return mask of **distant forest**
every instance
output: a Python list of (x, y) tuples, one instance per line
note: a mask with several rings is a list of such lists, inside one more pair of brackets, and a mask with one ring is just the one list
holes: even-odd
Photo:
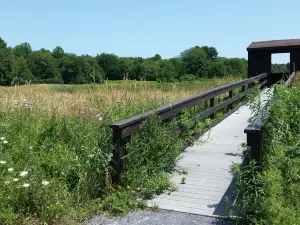
[[(242, 58), (227, 58), (219, 56), (216, 48), (205, 46), (200, 47), (196, 46), (183, 51), (178, 57), (168, 59), (164, 59), (158, 54), (150, 58), (134, 57), (119, 57), (114, 54), (101, 53), (94, 57), (87, 55), (78, 56), (71, 53), (65, 53), (62, 47), (57, 47), (50, 51), (43, 48), (34, 52), (29, 43), (23, 43), (12, 48), (7, 46), (6, 42), (0, 38), (0, 85), (11, 85), (31, 83), (81, 84), (88, 83), (103, 83), (104, 79), (113, 80), (121, 80), (125, 79), (138, 80), (159, 81), (163, 82), (192, 81), (201, 78), (221, 77), (229, 75), (245, 77), (247, 73), (247, 60)], [(288, 67), (286, 64), (275, 64), (271, 66), (273, 72), (286, 72)]]

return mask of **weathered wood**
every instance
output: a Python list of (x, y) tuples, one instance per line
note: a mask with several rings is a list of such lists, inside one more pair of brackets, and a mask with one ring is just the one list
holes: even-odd
[[(229, 99), (233, 97), (233, 90), (229, 91), (229, 97), (228, 95)], [(228, 107), (230, 109), (232, 109), (232, 105), (233, 106), (231, 103)]]
[[(255, 160), (258, 166), (258, 168), (261, 166), (263, 154), (263, 138), (262, 134), (263, 134), (264, 123), (267, 118), (268, 118), (269, 114), (268, 109), (265, 108), (262, 113), (265, 114), (255, 119), (244, 129), (244, 133), (248, 134), (247, 135), (247, 145), (250, 149), (250, 159)], [(285, 83), (285, 87), (289, 88), (295, 76), (295, 73), (292, 73), (292, 74)], [(268, 81), (265, 81), (261, 84), (263, 85)]]
[(289, 77), (287, 81), (285, 83), (285, 87), (290, 87), (291, 84), (296, 74), (294, 71)]
[[(205, 102), (210, 101), (210, 108), (205, 111), (198, 116), (198, 119), (202, 119), (208, 116), (213, 119), (215, 118), (215, 114), (220, 110), (237, 101), (252, 90), (248, 90), (233, 96), (233, 90), (240, 87), (244, 87), (247, 85), (253, 85), (254, 82), (262, 82), (267, 76), (267, 74), (261, 74), (261, 75), (237, 82), (213, 89), (206, 92), (189, 97), (166, 106), (161, 107), (155, 110), (152, 110), (142, 114), (134, 116), (128, 119), (122, 120), (118, 122), (113, 123), (109, 125), (113, 130), (113, 161), (112, 166), (114, 170), (113, 179), (115, 183), (119, 182), (121, 178), (121, 173), (124, 171), (125, 167), (123, 139), (137, 132), (140, 127), (140, 123), (148, 118), (154, 114), (162, 121), (164, 121), (172, 117), (181, 113), (186, 109), (188, 109), (198, 105), (199, 104)], [(215, 98), (227, 92), (229, 92), (230, 98), (221, 104), (215, 105)]]
[[(212, 110), (215, 106), (215, 98), (211, 98), (210, 101), (210, 109), (207, 110), (208, 112), (211, 108)], [(210, 118), (213, 119), (215, 118), (215, 113), (213, 112), (210, 113), (210, 112), (207, 114), (210, 115)]]
[[(207, 132), (194, 143), (194, 145), (187, 148), (182, 152), (180, 159), (177, 163), (175, 169), (179, 170), (185, 169), (188, 174), (180, 174), (176, 171), (172, 175), (171, 179), (179, 189), (174, 192), (168, 193), (156, 196), (147, 202), (148, 206), (156, 204), (162, 209), (212, 216), (225, 216), (225, 196), (232, 198), (233, 178), (230, 170), (233, 162), (238, 163), (242, 163), (241, 150), (240, 145), (246, 141), (246, 136), (243, 132), (244, 127), (247, 126), (251, 111), (248, 106), (244, 105), (236, 112), (227, 117), (227, 118)], [(183, 176), (186, 178), (183, 185), (181, 184)]]
[(123, 160), (124, 154), (124, 145), (122, 135), (122, 129), (116, 127), (114, 128), (113, 129), (113, 143), (112, 141), (113, 149), (113, 158), (111, 162), (112, 164), (112, 168), (114, 168), (114, 170), (112, 176), (112, 180), (115, 184), (120, 182), (121, 178), (121, 173), (124, 171), (125, 167), (124, 158)]
[(197, 105), (204, 100), (208, 100), (212, 98), (240, 87), (244, 85), (253, 84), (254, 81), (259, 81), (267, 77), (267, 74), (261, 74), (261, 75), (237, 82), (219, 87), (200, 94), (195, 95), (176, 102), (172, 104), (158, 108), (157, 110), (151, 110), (145, 113), (134, 116), (128, 119), (123, 120), (110, 124), (110, 127), (116, 127), (123, 128), (132, 124), (136, 124), (138, 122), (145, 120), (154, 114), (160, 116), (163, 120), (171, 117), (187, 108)]

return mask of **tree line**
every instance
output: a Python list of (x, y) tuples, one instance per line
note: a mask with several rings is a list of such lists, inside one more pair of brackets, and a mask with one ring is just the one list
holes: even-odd
[(192, 81), (200, 78), (221, 77), (228, 75), (241, 76), (246, 76), (247, 72), (247, 60), (240, 58), (225, 58), (218, 55), (216, 48), (205, 46), (195, 46), (184, 51), (177, 57), (163, 60), (159, 54), (149, 58), (135, 57), (119, 57), (114, 54), (101, 53), (94, 57), (87, 55), (78, 55), (64, 52), (63, 48), (59, 46), (50, 51), (43, 48), (39, 50), (33, 51), (29, 43), (23, 43), (14, 47), (8, 47), (5, 41), (0, 38), (0, 85), (9, 85), (31, 83), (48, 83), (69, 84), (102, 83), (105, 79), (112, 80), (120, 80), (124, 79), (158, 81), (164, 82), (187, 81)]

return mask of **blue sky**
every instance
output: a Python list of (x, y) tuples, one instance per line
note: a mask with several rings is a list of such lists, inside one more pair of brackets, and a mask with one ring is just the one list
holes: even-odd
[[(196, 45), (200, 46), (205, 45), (216, 47), (220, 56), (231, 57), (247, 57), (246, 47), (253, 41), (281, 39), (300, 38), (300, 34), (297, 26), (300, 4), (299, 0), (201, 0), (93, 0), (0, 0), (1, 9), (0, 18), (0, 36), (11, 46), (25, 42), (29, 42), (34, 50), (44, 48), (52, 50), (56, 46), (61, 46), (66, 52), (94, 55), (101, 52), (114, 53), (120, 56), (135, 56), (150, 57), (158, 53), (164, 58), (178, 56), (183, 50)], [(276, 62), (286, 62), (289, 56), (283, 55), (274, 57)]]

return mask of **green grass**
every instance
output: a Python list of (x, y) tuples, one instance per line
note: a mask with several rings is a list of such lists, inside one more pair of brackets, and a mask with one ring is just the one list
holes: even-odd
[[(178, 87), (169, 90), (162, 90), (158, 87), (152, 88), (143, 84), (140, 89), (131, 89), (125, 84), (122, 91), (114, 84), (110, 87), (103, 85), (78, 85), (74, 86), (54, 85), (43, 85), (6, 88), (0, 89), (1, 97), (0, 121), (0, 224), (77, 224), (95, 214), (107, 213), (111, 215), (120, 215), (136, 209), (145, 209), (145, 199), (165, 191), (173, 191), (176, 187), (169, 180), (171, 172), (185, 143), (194, 141), (194, 136), (213, 121), (209, 118), (201, 122), (192, 123), (188, 120), (205, 109), (204, 103), (190, 109), (166, 123), (159, 122), (155, 116), (144, 122), (138, 133), (126, 141), (126, 157), (128, 164), (119, 186), (112, 185), (111, 180), (112, 169), (110, 165), (112, 156), (111, 148), (112, 132), (108, 125), (112, 122), (168, 103), (164, 96), (151, 102), (155, 93), (183, 96), (190, 93), (190, 87), (186, 86), (182, 89)], [(198, 83), (193, 89), (201, 90), (217, 85)], [(88, 104), (88, 110), (80, 114), (76, 109)], [(222, 116), (225, 111), (217, 114), (217, 118)], [(226, 98), (219, 98), (220, 103)]]
[(237, 179), (237, 190), (238, 198), (237, 205), (240, 209), (243, 216), (246, 220), (252, 224), (300, 224), (300, 156), (300, 104), (299, 100), (300, 96), (300, 87), (297, 86), (293, 88), (287, 89), (281, 85), (276, 85), (274, 92), (275, 100), (271, 103), (270, 115), (264, 126), (263, 136), (264, 150), (263, 164), (260, 172), (253, 162), (246, 166), (234, 165), (233, 171)]

